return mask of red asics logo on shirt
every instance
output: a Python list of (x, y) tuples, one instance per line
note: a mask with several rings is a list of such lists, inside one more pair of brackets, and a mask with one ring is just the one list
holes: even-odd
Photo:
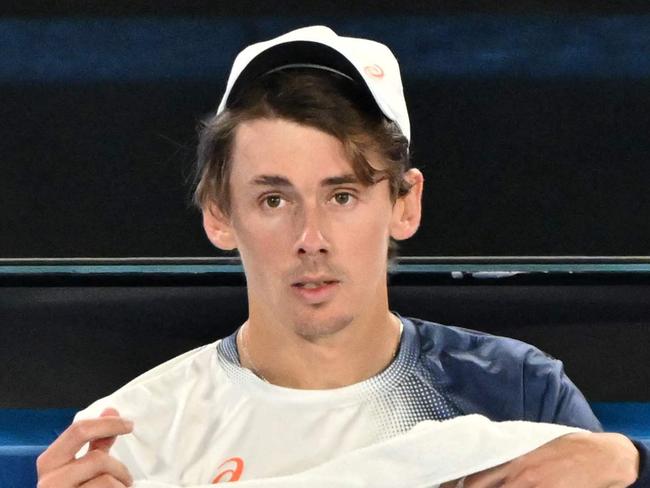
[[(218, 469), (220, 471), (214, 479), (212, 480), (212, 484), (216, 484), (221, 482), (225, 482), (238, 481), (242, 474), (244, 466), (244, 462), (241, 458), (237, 457), (232, 458), (228, 459), (221, 464)], [(222, 468), (226, 468), (222, 472)]]

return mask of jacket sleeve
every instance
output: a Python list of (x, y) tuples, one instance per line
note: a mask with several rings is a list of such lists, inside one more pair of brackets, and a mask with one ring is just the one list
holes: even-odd
[(634, 488), (646, 488), (650, 487), (650, 466), (648, 465), (648, 461), (650, 454), (650, 448), (645, 444), (639, 441), (632, 439), (632, 441), (639, 452), (639, 476), (636, 481), (631, 487)]
[(583, 428), (595, 432), (602, 432), (602, 427), (582, 393), (566, 375), (561, 361), (552, 358), (536, 348), (530, 348), (524, 360), (523, 373), (523, 400), (524, 420), (553, 423)]
[[(584, 428), (593, 432), (602, 432), (602, 427), (585, 398), (579, 390), (565, 374), (562, 362), (548, 356), (536, 349), (532, 349), (527, 355), (524, 365), (524, 404), (525, 420), (554, 423)], [(642, 442), (631, 439), (639, 453), (640, 459), (638, 480), (631, 486), (635, 488), (650, 488), (650, 467), (648, 463), (650, 448)]]

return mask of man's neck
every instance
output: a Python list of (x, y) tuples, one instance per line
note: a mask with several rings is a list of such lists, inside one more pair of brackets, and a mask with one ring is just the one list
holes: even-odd
[(284, 330), (277, 333), (269, 333), (269, 325), (261, 324), (249, 318), (237, 334), (237, 345), (242, 366), (251, 370), (265, 381), (283, 387), (302, 389), (328, 389), (346, 386), (365, 380), (381, 372), (392, 362), (399, 348), (401, 324), (398, 318), (387, 310), (376, 318), (354, 321), (342, 330), (324, 340), (315, 341), (309, 340)]

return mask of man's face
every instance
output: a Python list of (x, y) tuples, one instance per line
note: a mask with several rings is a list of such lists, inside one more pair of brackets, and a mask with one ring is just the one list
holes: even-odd
[[(340, 140), (317, 129), (281, 119), (257, 119), (238, 126), (234, 145), (230, 183), (232, 199), (229, 225), (244, 266), (247, 281), (250, 317), (288, 327), (301, 336), (314, 339), (337, 332), (357, 318), (370, 317), (387, 310), (386, 294), (387, 250), (393, 209), (387, 179), (368, 187), (358, 182)], [(377, 169), (382, 163), (370, 161)]]

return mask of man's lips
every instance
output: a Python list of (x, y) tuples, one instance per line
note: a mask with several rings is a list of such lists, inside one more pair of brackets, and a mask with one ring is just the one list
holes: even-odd
[(315, 281), (303, 281), (295, 283), (292, 286), (298, 287), (306, 289), (315, 289), (323, 286), (328, 285), (335, 283), (338, 283), (338, 280), (319, 280)]
[(291, 285), (309, 289), (310, 288), (317, 288), (321, 286), (327, 285), (338, 282), (340, 281), (331, 276), (325, 275), (309, 276), (305, 275), (298, 278)]
[(331, 299), (339, 288), (339, 280), (327, 279), (317, 280), (311, 279), (296, 282), (290, 287), (294, 290), (298, 297), (309, 304), (317, 304), (322, 303)]

